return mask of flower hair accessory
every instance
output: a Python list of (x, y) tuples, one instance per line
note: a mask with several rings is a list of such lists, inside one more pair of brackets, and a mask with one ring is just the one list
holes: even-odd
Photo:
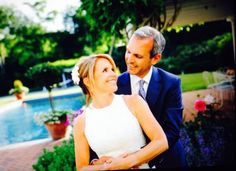
[(72, 69), (72, 74), (71, 72), (73, 82), (75, 83), (73, 84), (79, 85), (80, 80), (78, 71), (79, 69), (79, 68), (77, 65), (73, 67), (75, 68)]

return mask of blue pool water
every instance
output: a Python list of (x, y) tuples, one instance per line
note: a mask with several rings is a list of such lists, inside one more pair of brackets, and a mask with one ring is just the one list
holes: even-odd
[[(34, 114), (38, 112), (44, 112), (51, 110), (48, 97), (44, 99), (41, 99), (26, 101), (19, 107), (16, 107), (5, 112), (6, 113), (1, 113), (0, 118), (0, 147), (11, 144), (28, 141), (46, 138), (50, 137), (47, 130), (45, 126), (40, 126), (35, 123), (34, 118)], [(83, 106), (84, 102), (84, 97), (80, 94), (70, 94), (72, 95), (60, 96), (54, 97), (55, 109), (58, 110), (70, 110), (75, 111), (79, 109)]]

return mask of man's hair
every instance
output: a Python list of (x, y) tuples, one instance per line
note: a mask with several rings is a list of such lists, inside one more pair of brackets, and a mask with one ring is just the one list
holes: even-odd
[(149, 26), (144, 26), (139, 28), (133, 33), (133, 37), (134, 36), (141, 38), (153, 38), (154, 42), (153, 47), (150, 53), (151, 53), (151, 57), (155, 56), (157, 54), (162, 54), (163, 51), (165, 47), (166, 41), (164, 37), (161, 32), (160, 32), (154, 28)]

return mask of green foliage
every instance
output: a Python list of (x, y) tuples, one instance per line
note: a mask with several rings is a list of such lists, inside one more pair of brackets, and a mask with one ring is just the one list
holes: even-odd
[(118, 47), (115, 47), (112, 53), (112, 56), (115, 62), (117, 67), (119, 68), (120, 72), (122, 72), (122, 73), (126, 71), (125, 55), (126, 50), (126, 46), (122, 46)]
[(65, 110), (54, 110), (56, 111), (44, 112), (35, 113), (34, 118), (37, 124), (40, 125), (44, 125), (46, 123), (50, 124), (61, 123), (65, 123), (67, 119), (67, 115), (71, 114), (72, 112), (73, 111)]
[[(10, 57), (15, 58), (18, 64), (22, 65), (23, 66), (24, 65), (26, 61), (30, 61), (29, 59), (33, 57), (35, 52), (34, 50), (39, 46), (33, 42), (36, 40), (34, 38), (28, 39), (27, 40), (27, 36), (41, 33), (45, 32), (39, 24), (35, 24), (19, 11), (16, 10), (16, 9), (5, 6), (0, 6), (0, 18), (5, 20), (0, 20), (0, 43), (1, 47), (4, 51), (5, 52), (0, 52), (1, 55), (4, 55), (4, 57)], [(17, 65), (16, 68), (18, 68)]]
[[(75, 29), (75, 33), (74, 35), (76, 39), (76, 42), (78, 47), (81, 51), (78, 55), (74, 56), (77, 57), (83, 55), (88, 55), (92, 53), (107, 53), (111, 45), (112, 34), (109, 33), (111, 32), (107, 32), (103, 29), (99, 27), (97, 21), (89, 17), (85, 11), (80, 8), (79, 8), (74, 16), (72, 16), (73, 21), (75, 26), (74, 31)], [(80, 36), (82, 35), (87, 35), (85, 36)]]
[[(166, 31), (171, 32), (173, 30), (175, 30), (176, 33), (178, 33), (185, 30), (188, 32), (190, 32), (191, 28), (193, 28), (194, 25), (192, 24), (187, 24), (189, 25), (181, 26), (176, 26), (172, 27), (172, 26), (167, 28)], [(201, 23), (194, 24), (200, 26), (206, 24), (203, 22), (199, 22)]]
[(38, 64), (32, 67), (27, 71), (26, 76), (27, 76), (31, 79), (35, 81), (37, 85), (42, 87), (44, 86), (49, 90), (51, 90), (52, 89), (54, 84), (61, 82), (61, 78), (60, 77), (62, 73), (62, 69), (64, 69), (60, 66), (56, 66), (49, 62), (45, 63)]
[(137, 26), (149, 24), (154, 27), (158, 27), (160, 30), (164, 26), (161, 17), (165, 12), (164, 1), (162, 0), (130, 0), (126, 1), (120, 0), (112, 1), (114, 0), (81, 0), (82, 4), (81, 5), (80, 10), (85, 13), (90, 22), (92, 26), (96, 27), (97, 29), (101, 29), (108, 33), (117, 37), (122, 37), (128, 24), (132, 24), (135, 30)]
[[(232, 53), (228, 53), (228, 51), (232, 45), (232, 34), (230, 33), (224, 33), (226, 34), (219, 35), (214, 37), (214, 38), (198, 43), (187, 45), (181, 45), (177, 46), (174, 52), (173, 51), (174, 56), (166, 57), (168, 58), (164, 58), (156, 65), (173, 73), (180, 74), (181, 72), (190, 73), (197, 72), (205, 70), (209, 70), (211, 71), (215, 70), (220, 67), (230, 66), (235, 61), (231, 61), (233, 60), (233, 51)], [(226, 55), (227, 52), (227, 58), (222, 58), (222, 56)]]
[(63, 60), (64, 59), (60, 60), (58, 60), (50, 63), (54, 66), (57, 66), (61, 68), (69, 68), (74, 66), (79, 59), (77, 58), (73, 59), (69, 59)]
[(34, 65), (37, 63), (46, 61), (51, 60), (53, 59), (57, 44), (53, 39), (49, 37), (43, 36), (40, 34), (40, 28), (35, 27), (27, 28), (23, 28), (22, 32), (17, 35), (13, 42), (9, 40), (11, 44), (7, 44), (7, 45), (9, 52), (9, 56), (10, 56), (16, 60), (20, 66), (24, 67), (29, 67)]
[(48, 90), (51, 90), (53, 87), (58, 86), (59, 86), (58, 83), (62, 81), (61, 75), (62, 75), (64, 69), (73, 67), (78, 60), (78, 58), (74, 58), (76, 59), (59, 60), (52, 62), (41, 63), (33, 66), (28, 69), (25, 75), (31, 81), (35, 84), (35, 86), (39, 87), (41, 88), (45, 86)]
[(0, 6), (0, 18), (3, 20), (0, 20), (0, 32), (1, 34), (4, 29), (8, 32), (4, 32), (3, 34), (11, 34), (15, 31), (21, 28), (30, 24), (32, 24), (32, 22), (22, 13), (11, 7), (5, 6)]
[(234, 141), (235, 135), (234, 130), (234, 120), (230, 118), (225, 117), (225, 112), (217, 108), (217, 103), (213, 102), (213, 103), (207, 105), (205, 111), (198, 112), (198, 113), (194, 119), (184, 123), (180, 133), (180, 137), (183, 143), (184, 148), (186, 153), (187, 162), (190, 167), (215, 166), (226, 165), (228, 166), (234, 164), (234, 148)]
[(70, 141), (64, 141), (62, 145), (60, 146), (55, 146), (52, 152), (46, 149), (44, 149), (43, 154), (39, 157), (37, 162), (32, 166), (34, 170), (39, 171), (49, 171), (47, 170), (54, 171), (59, 171), (57, 170), (64, 171), (76, 171), (75, 158), (74, 146), (74, 142), (73, 139), (68, 140)]
[(46, 87), (47, 91), (48, 89), (49, 96), (49, 100), (52, 111), (53, 112), (55, 112), (54, 107), (54, 101), (51, 92), (52, 89), (60, 86), (60, 82), (62, 81), (62, 77), (61, 76), (63, 72), (63, 70), (69, 66), (73, 65), (75, 64), (75, 60), (71, 60), (65, 63), (62, 59), (61, 61), (51, 62), (41, 63), (29, 68), (25, 75), (30, 79), (33, 81), (35, 81), (35, 85), (42, 88), (42, 87)]
[(29, 92), (29, 90), (27, 86), (26, 88), (20, 80), (15, 80), (13, 84), (14, 86), (14, 88), (10, 89), (9, 94), (22, 93), (22, 92), (27, 93)]

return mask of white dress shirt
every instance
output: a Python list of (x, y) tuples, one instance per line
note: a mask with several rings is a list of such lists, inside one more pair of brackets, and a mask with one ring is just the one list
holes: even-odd
[(135, 75), (131, 75), (130, 73), (131, 86), (131, 90), (132, 94), (138, 94), (139, 90), (139, 81), (142, 79), (145, 81), (144, 86), (145, 93), (147, 94), (147, 91), (148, 87), (151, 77), (153, 68), (151, 67), (149, 71), (145, 76), (144, 78), (141, 78)]

